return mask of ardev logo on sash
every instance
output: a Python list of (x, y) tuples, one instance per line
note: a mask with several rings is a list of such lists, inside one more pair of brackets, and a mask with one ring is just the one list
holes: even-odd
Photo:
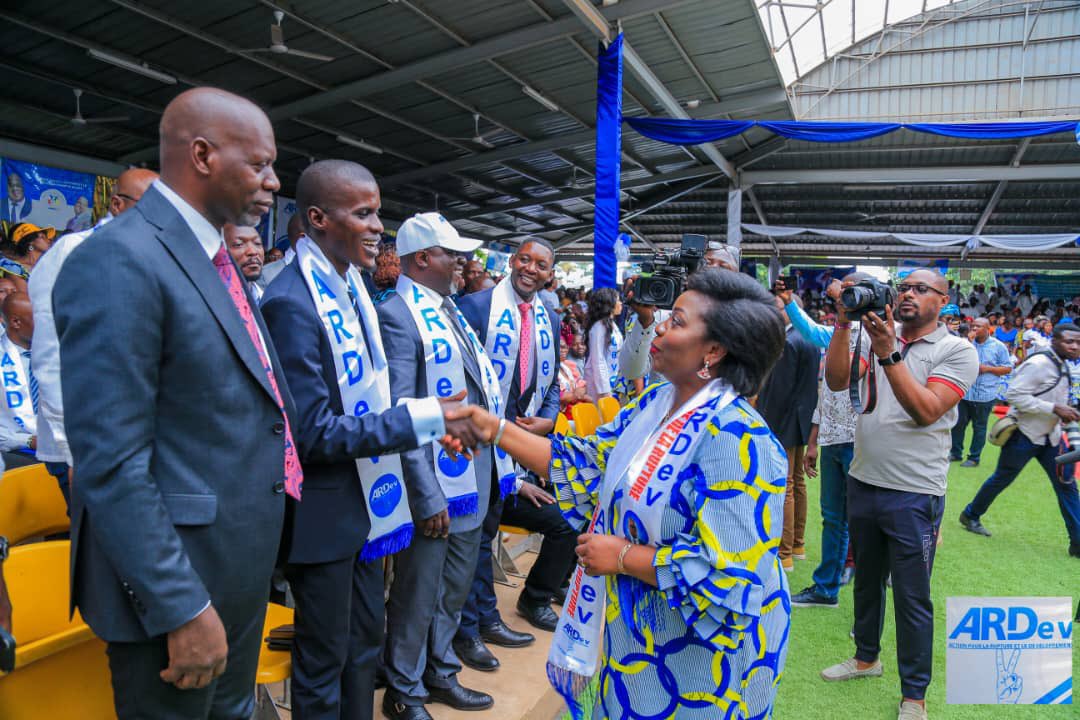
[(947, 672), (947, 701), (951, 704), (1072, 704), (1072, 647), (1073, 619), (1071, 598), (1015, 597), (949, 597), (947, 601), (946, 650)]

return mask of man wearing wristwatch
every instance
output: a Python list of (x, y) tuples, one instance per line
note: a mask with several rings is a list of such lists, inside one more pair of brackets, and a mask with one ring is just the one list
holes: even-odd
[[(957, 418), (956, 406), (978, 376), (979, 360), (973, 346), (938, 323), (939, 312), (949, 299), (946, 279), (933, 270), (915, 270), (897, 286), (896, 324), (892, 307), (887, 307), (885, 319), (869, 312), (863, 319), (858, 373), (863, 397), (869, 397), (868, 389), (876, 389), (876, 407), (857, 419), (854, 454), (849, 473), (847, 510), (856, 564), (854, 589), (856, 653), (854, 657), (824, 670), (821, 677), (829, 682), (883, 675), (878, 657), (885, 609), (886, 579), (891, 573), (895, 606), (897, 657), (902, 696), (898, 720), (926, 720), (924, 697), (931, 677), (933, 649), (933, 607), (929, 588), (936, 541), (944, 507), (952, 428)], [(851, 325), (838, 304), (839, 321), (826, 354), (826, 381), (833, 391), (847, 389), (851, 375)]]

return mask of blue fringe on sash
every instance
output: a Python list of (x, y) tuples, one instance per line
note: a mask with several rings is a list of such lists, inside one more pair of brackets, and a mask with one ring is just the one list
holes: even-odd
[(378, 538), (370, 538), (361, 549), (359, 556), (360, 562), (369, 562), (399, 552), (409, 546), (413, 537), (414, 529), (413, 523), (409, 522)]
[(499, 486), (501, 498), (505, 499), (513, 495), (516, 483), (516, 477), (511, 474), (500, 479), (500, 483)]
[(572, 719), (581, 720), (590, 717), (597, 697), (599, 671), (596, 677), (589, 677), (555, 666), (548, 662), (546, 665), (547, 675), (550, 683), (563, 698), (566, 703)]
[(468, 494), (449, 499), (448, 504), (448, 513), (450, 517), (457, 517), (465, 515), (472, 515), (477, 513), (479, 508), (478, 493), (470, 493)]

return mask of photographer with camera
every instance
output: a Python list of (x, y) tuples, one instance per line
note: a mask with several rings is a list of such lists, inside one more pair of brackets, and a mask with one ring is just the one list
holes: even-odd
[[(946, 279), (933, 270), (915, 270), (895, 290), (872, 279), (844, 289), (837, 309), (841, 315), (826, 355), (826, 381), (835, 392), (861, 383), (866, 403), (853, 396), (853, 408), (864, 411), (857, 420), (853, 461), (850, 466), (847, 503), (849, 527), (855, 550), (855, 657), (821, 671), (825, 681), (841, 681), (884, 674), (878, 658), (886, 604), (886, 580), (891, 572), (895, 607), (897, 658), (902, 696), (898, 720), (926, 720), (924, 697), (932, 674), (934, 624), (930, 582), (938, 531), (944, 507), (951, 431), (957, 416), (956, 406), (978, 375), (978, 355), (973, 347), (938, 323), (939, 312), (948, 301)], [(850, 348), (852, 319), (862, 322), (855, 368)], [(894, 323), (893, 306), (900, 325)]]
[(1004, 396), (1013, 409), (1008, 418), (1016, 418), (1011, 434), (1002, 446), (996, 469), (960, 515), (960, 524), (972, 533), (989, 537), (991, 533), (981, 524), (981, 519), (998, 495), (1010, 485), (1031, 459), (1037, 460), (1051, 481), (1070, 540), (1069, 555), (1080, 558), (1080, 498), (1075, 480), (1069, 472), (1060, 477), (1055, 462), (1063, 429), (1068, 435), (1072, 451), (1078, 449), (1074, 439), (1080, 439), (1080, 412), (1070, 404), (1071, 376), (1068, 363), (1080, 357), (1080, 328), (1072, 324), (1062, 324), (1054, 327), (1050, 348), (1030, 355), (1017, 369)]

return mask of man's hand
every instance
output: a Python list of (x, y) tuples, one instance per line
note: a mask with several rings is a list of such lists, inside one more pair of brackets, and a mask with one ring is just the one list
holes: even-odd
[(169, 666), (159, 674), (162, 680), (183, 690), (204, 688), (225, 672), (228, 649), (225, 629), (215, 609), (210, 606), (196, 617), (167, 635)]
[(810, 478), (816, 478), (818, 474), (817, 466), (818, 452), (818, 445), (814, 442), (807, 445), (804, 455), (804, 467), (805, 475)]
[(826, 288), (825, 295), (830, 298), (836, 303), (839, 304), (839, 300), (842, 290), (842, 282), (838, 279), (833, 279)]
[(444, 509), (438, 513), (424, 520), (423, 530), (423, 534), (428, 537), (437, 538), (444, 538), (448, 537), (450, 528), (450, 520), (448, 510)]
[(891, 305), (885, 305), (886, 317), (884, 321), (875, 313), (870, 312), (865, 315), (862, 325), (866, 330), (871, 342), (871, 350), (879, 358), (886, 358), (896, 351), (895, 323), (894, 323)]
[(1053, 410), (1054, 414), (1058, 416), (1062, 421), (1067, 422), (1080, 421), (1080, 412), (1067, 405), (1055, 404)]
[(554, 420), (538, 417), (519, 417), (514, 421), (518, 426), (533, 434), (540, 436), (546, 436), (554, 430), (555, 424)]
[(555, 498), (545, 491), (529, 482), (523, 482), (517, 493), (519, 497), (531, 502), (537, 509), (543, 505), (554, 504)]
[(463, 390), (454, 396), (439, 399), (443, 415), (446, 433), (439, 441), (448, 453), (463, 454), (470, 459), (473, 457), (471, 451), (482, 443), (482, 439), (478, 435), (474, 426), (470, 420), (472, 413), (470, 406), (460, 404), (467, 392)]
[(3, 575), (3, 566), (0, 562), (0, 627), (2, 627), (10, 633), (12, 632), (12, 608)]
[(638, 303), (633, 301), (633, 291), (629, 290), (626, 294), (626, 302), (635, 313), (642, 327), (647, 328), (651, 326), (655, 319), (655, 314), (656, 306)]
[(27, 447), (31, 450), (36, 451), (37, 439), (36, 435), (32, 435), (29, 439), (27, 443)]
[(785, 306), (791, 302), (792, 296), (792, 289), (787, 288), (783, 280), (778, 279), (774, 282), (773, 289), (774, 294), (782, 301)]

